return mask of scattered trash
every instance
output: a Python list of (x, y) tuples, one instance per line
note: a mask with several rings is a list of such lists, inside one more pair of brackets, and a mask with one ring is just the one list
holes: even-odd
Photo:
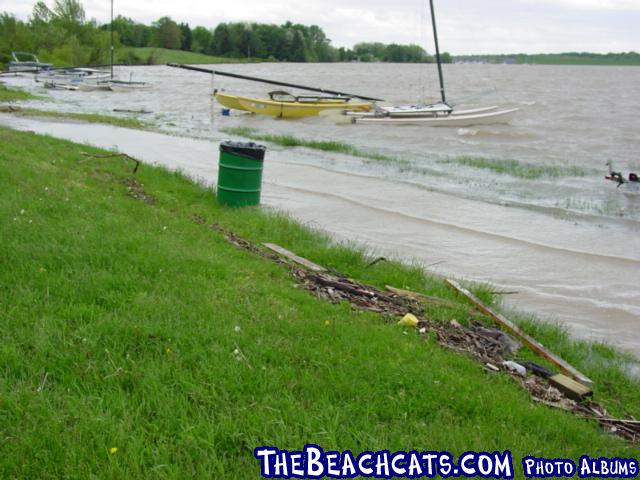
[(241, 327), (238, 325), (237, 324), (234, 328), (234, 331), (237, 333), (241, 332)]
[(413, 314), (409, 313), (408, 313), (402, 317), (402, 319), (398, 321), (398, 325), (406, 326), (411, 327), (416, 327), (418, 324), (418, 320)]
[(523, 377), (526, 377), (527, 373), (526, 368), (523, 366), (513, 361), (505, 361), (501, 363), (505, 367), (511, 372), (512, 372)]
[(497, 341), (502, 345), (505, 354), (515, 354), (522, 348), (522, 344), (513, 337), (498, 329), (493, 328), (489, 328), (481, 326), (478, 326), (473, 329), (480, 335), (495, 339)]
[(552, 376), (556, 373), (536, 363), (529, 361), (519, 361), (517, 362), (524, 366), (534, 374), (538, 376), (546, 379)]
[(499, 367), (496, 366), (489, 362), (486, 362), (485, 365), (489, 371), (499, 372), (500, 371)]

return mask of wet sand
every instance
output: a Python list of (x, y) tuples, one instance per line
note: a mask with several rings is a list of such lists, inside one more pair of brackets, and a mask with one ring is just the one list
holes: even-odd
[[(434, 273), (493, 284), (499, 289), (520, 292), (505, 298), (507, 306), (531, 312), (566, 325), (578, 336), (612, 343), (640, 356), (640, 287), (640, 238), (636, 224), (589, 217), (565, 219), (542, 212), (510, 206), (503, 206), (433, 191), (408, 183), (324, 168), (317, 164), (341, 156), (303, 149), (283, 149), (270, 146), (265, 165), (263, 195), (263, 204), (288, 212), (299, 221), (329, 232), (336, 240), (356, 242), (377, 253), (409, 262), (417, 261)], [(213, 141), (184, 138), (107, 126), (33, 120), (0, 115), (0, 124), (121, 151), (147, 162), (180, 170), (207, 184), (214, 184), (217, 177), (218, 137)]]

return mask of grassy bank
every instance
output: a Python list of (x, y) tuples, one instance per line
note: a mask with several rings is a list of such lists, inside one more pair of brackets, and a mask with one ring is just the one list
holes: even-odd
[[(80, 156), (80, 151), (101, 152), (89, 147), (0, 127), (0, 323), (0, 436), (0, 477), (5, 478), (259, 478), (259, 468), (251, 453), (258, 444), (297, 450), (310, 441), (328, 449), (448, 450), (457, 455), (467, 450), (512, 450), (517, 467), (522, 455), (578, 458), (581, 454), (638, 457), (640, 449), (604, 433), (597, 425), (537, 404), (507, 375), (488, 375), (479, 364), (395, 325), (395, 319), (354, 311), (346, 304), (328, 304), (297, 288), (287, 269), (233, 246), (206, 224), (219, 223), (256, 243), (271, 241), (362, 281), (381, 286), (391, 284), (457, 300), (438, 280), (425, 276), (421, 269), (385, 262), (376, 263), (356, 249), (331, 244), (325, 236), (295, 224), (287, 218), (255, 209), (230, 210), (216, 205), (214, 193), (174, 173), (143, 165), (133, 179), (129, 162)], [(619, 374), (619, 359), (608, 348), (567, 343), (549, 334), (548, 345), (595, 380), (597, 398), (612, 409), (639, 414), (639, 386)], [(465, 309), (437, 307), (429, 311), (433, 319), (467, 321)]]
[(194, 64), (215, 64), (238, 63), (247, 63), (255, 60), (244, 58), (238, 59), (213, 56), (192, 52), (150, 47), (141, 47), (137, 48), (130, 48), (123, 51), (120, 61), (132, 59), (137, 59), (137, 63), (148, 64), (162, 64), (171, 63)]

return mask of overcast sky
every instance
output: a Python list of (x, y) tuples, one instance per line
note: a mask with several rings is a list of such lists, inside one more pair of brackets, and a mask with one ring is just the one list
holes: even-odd
[[(441, 50), (456, 54), (504, 53), (553, 53), (571, 51), (613, 52), (640, 50), (640, 0), (436, 0), (436, 12)], [(115, 0), (115, 12), (147, 24), (166, 14), (179, 22), (188, 22), (191, 27), (199, 25), (210, 27), (226, 21), (249, 21), (280, 24), (288, 20), (308, 25), (317, 24), (322, 28), (335, 46), (350, 47), (361, 41), (373, 41), (422, 44), (430, 52), (434, 51), (428, 15), (428, 0), (126, 0)], [(101, 23), (109, 22), (109, 0), (81, 0), (88, 18), (94, 18)], [(7, 11), (25, 20), (30, 16), (35, 0), (0, 0), (0, 11)], [(50, 7), (54, 0), (44, 0)]]

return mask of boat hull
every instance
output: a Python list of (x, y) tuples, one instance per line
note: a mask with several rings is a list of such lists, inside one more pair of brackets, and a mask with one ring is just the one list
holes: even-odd
[[(436, 115), (432, 113), (426, 114), (415, 113), (411, 115), (393, 116), (394, 115), (385, 116), (381, 116), (376, 112), (361, 112), (349, 111), (345, 114), (350, 117), (365, 118), (431, 118), (437, 116), (444, 116), (441, 113)], [(457, 116), (477, 114), (486, 113), (498, 110), (499, 107), (495, 106), (489, 106), (474, 109), (462, 110), (454, 110), (449, 114), (452, 116)]]
[(239, 96), (217, 93), (215, 96), (216, 100), (224, 106), (228, 108), (247, 111), (253, 113), (285, 118), (300, 118), (304, 117), (317, 116), (321, 113), (329, 110), (336, 111), (347, 110), (368, 111), (373, 108), (371, 103), (366, 102), (356, 103), (344, 101), (338, 101), (334, 99), (329, 101), (311, 102), (283, 101), (265, 100)]
[(225, 107), (232, 109), (239, 110), (244, 110), (242, 106), (238, 101), (239, 97), (235, 95), (229, 95), (221, 92), (217, 92), (214, 96), (219, 103)]
[(459, 114), (455, 115), (428, 117), (404, 118), (378, 117), (371, 117), (353, 118), (353, 123), (392, 125), (417, 125), (439, 127), (468, 127), (480, 125), (499, 124), (508, 123), (520, 109), (515, 108), (513, 109), (495, 111), (491, 111), (483, 113)]

